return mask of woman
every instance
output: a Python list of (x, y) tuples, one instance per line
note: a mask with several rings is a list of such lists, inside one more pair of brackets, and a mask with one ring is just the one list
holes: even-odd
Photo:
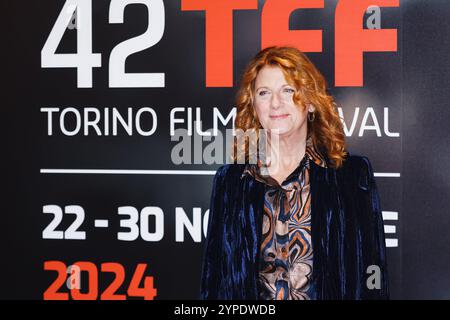
[[(219, 168), (214, 178), (207, 235), (203, 258), (201, 299), (387, 299), (389, 294), (383, 225), (378, 193), (371, 165), (367, 157), (349, 154), (345, 149), (345, 137), (334, 99), (326, 92), (326, 83), (322, 75), (303, 53), (293, 47), (269, 47), (257, 54), (247, 66), (242, 76), (237, 97), (237, 115), (234, 128), (245, 130), (265, 129), (268, 133), (266, 140), (266, 159), (255, 164), (248, 163), (250, 158), (249, 143), (243, 145), (247, 164), (226, 164)], [(238, 154), (243, 150), (236, 144)]]

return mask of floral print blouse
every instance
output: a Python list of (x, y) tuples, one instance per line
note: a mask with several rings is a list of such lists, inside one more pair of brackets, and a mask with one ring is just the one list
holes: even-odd
[(268, 174), (262, 174), (268, 170), (259, 165), (246, 165), (243, 175), (249, 174), (258, 181), (265, 183), (265, 193), (262, 228), (262, 235), (258, 284), (258, 291), (262, 300), (307, 300), (314, 299), (311, 280), (313, 265), (313, 250), (311, 240), (311, 199), (309, 177), (310, 161), (314, 161), (319, 166), (326, 167), (326, 162), (314, 145), (310, 136), (306, 142), (305, 154), (296, 169), (280, 184)]

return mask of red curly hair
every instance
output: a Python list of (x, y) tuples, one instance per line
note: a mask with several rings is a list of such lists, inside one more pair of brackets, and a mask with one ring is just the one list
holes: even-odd
[[(337, 111), (337, 107), (333, 97), (327, 93), (327, 85), (323, 76), (305, 54), (296, 48), (283, 46), (273, 46), (262, 49), (247, 65), (241, 76), (236, 98), (237, 112), (235, 122), (235, 129), (240, 129), (244, 131), (262, 129), (253, 105), (255, 80), (259, 71), (266, 65), (281, 67), (287, 81), (297, 89), (293, 97), (294, 103), (305, 110), (308, 104), (312, 104), (315, 108), (315, 117), (313, 122), (308, 122), (307, 127), (308, 137), (312, 136), (313, 143), (328, 159), (328, 165), (332, 167), (337, 168), (341, 166), (347, 154), (345, 150), (345, 136), (342, 123)], [(238, 147), (235, 137), (232, 155), (233, 162), (237, 159), (235, 151)], [(243, 146), (246, 156), (249, 147), (246, 141)]]

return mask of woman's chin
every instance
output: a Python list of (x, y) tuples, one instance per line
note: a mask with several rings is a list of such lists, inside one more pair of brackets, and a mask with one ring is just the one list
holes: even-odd
[(275, 128), (270, 128), (268, 131), (272, 134), (279, 135), (283, 135), (289, 132), (289, 128), (283, 127), (273, 127)]

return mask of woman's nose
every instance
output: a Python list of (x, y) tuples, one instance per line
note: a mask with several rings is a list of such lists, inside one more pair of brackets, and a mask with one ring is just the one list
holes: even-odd
[(281, 98), (280, 98), (278, 93), (274, 93), (272, 96), (271, 103), (271, 107), (275, 109), (279, 108), (281, 103)]

